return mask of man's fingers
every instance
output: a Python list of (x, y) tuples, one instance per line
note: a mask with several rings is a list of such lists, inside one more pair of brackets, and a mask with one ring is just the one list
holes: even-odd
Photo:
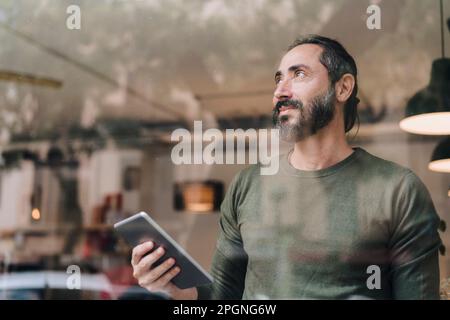
[(138, 264), (142, 257), (144, 255), (150, 250), (152, 249), (154, 245), (152, 241), (148, 241), (148, 242), (143, 243), (135, 247), (132, 252), (132, 257), (131, 262), (132, 266), (134, 266)]
[(161, 246), (159, 248), (150, 254), (141, 259), (138, 263), (138, 264), (134, 265), (134, 273), (133, 275), (136, 279), (149, 271), (152, 264), (162, 257), (164, 254), (164, 250)]
[(156, 280), (157, 280), (165, 273), (174, 265), (175, 261), (173, 258), (169, 258), (159, 265), (153, 269), (152, 268), (152, 272), (149, 275), (147, 280), (145, 281), (152, 282)]
[(156, 281), (153, 286), (156, 288), (164, 288), (180, 271), (181, 270), (180, 267), (176, 266), (170, 270)]

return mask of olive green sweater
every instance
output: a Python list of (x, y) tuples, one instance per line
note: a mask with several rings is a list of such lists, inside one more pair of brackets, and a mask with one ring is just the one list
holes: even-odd
[(352, 299), (356, 298), (389, 299), (439, 299), (439, 278), (438, 251), (441, 241), (437, 230), (439, 219), (426, 187), (413, 172), (394, 163), (378, 158), (359, 148), (355, 148), (353, 153), (342, 161), (328, 168), (315, 171), (297, 170), (289, 164), (286, 155), (280, 157), (280, 170), (276, 175), (268, 176), (260, 175), (259, 165), (251, 166), (239, 173), (234, 179), (221, 206), (220, 228), (211, 270), (214, 280), (212, 285), (198, 287), (199, 299)]

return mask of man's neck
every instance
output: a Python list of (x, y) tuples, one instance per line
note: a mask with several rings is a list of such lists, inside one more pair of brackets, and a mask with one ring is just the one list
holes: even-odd
[(295, 143), (294, 149), (289, 158), (290, 163), (295, 169), (310, 171), (324, 169), (335, 165), (349, 156), (354, 152), (347, 142), (344, 133), (340, 134), (336, 134), (336, 129), (331, 126), (327, 126), (315, 134)]

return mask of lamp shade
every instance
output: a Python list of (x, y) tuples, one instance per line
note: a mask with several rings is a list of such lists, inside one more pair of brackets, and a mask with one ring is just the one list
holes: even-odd
[(446, 58), (441, 58), (433, 61), (430, 81), (427, 87), (418, 92), (408, 101), (405, 113), (405, 117), (400, 123), (400, 128), (405, 131), (410, 133), (426, 135), (450, 135), (450, 59)]
[(440, 172), (445, 172), (450, 173), (450, 137), (443, 140), (438, 144), (433, 152), (431, 160), (428, 167), (431, 171)]
[(189, 213), (211, 213), (220, 209), (220, 205), (223, 199), (224, 193), (223, 183), (219, 181), (211, 180), (205, 181), (196, 181), (177, 183), (174, 186), (174, 208), (178, 211), (185, 211)]

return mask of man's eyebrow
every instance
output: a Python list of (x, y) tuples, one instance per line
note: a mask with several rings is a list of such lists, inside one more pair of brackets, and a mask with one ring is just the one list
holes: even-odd
[(299, 64), (291, 66), (288, 69), (289, 72), (292, 72), (298, 69), (302, 68), (307, 70), (310, 71), (311, 69), (310, 67), (304, 64)]
[[(297, 70), (298, 69), (302, 68), (307, 70), (310, 71), (311, 69), (310, 67), (304, 64), (297, 64), (289, 67), (288, 70), (289, 72), (293, 72)], [(282, 73), (279, 69), (275, 74), (274, 77), (277, 78), (277, 77), (282, 75)]]

